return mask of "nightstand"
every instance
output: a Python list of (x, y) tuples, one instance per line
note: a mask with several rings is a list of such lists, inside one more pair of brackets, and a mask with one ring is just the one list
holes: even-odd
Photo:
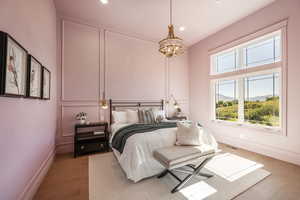
[[(77, 124), (75, 126), (74, 147), (74, 159), (78, 156), (83, 155), (100, 152), (107, 152), (109, 149), (109, 139), (108, 126), (108, 122), (93, 122), (95, 123)], [(95, 132), (97, 132), (100, 134), (95, 134)]]
[(177, 120), (178, 121), (187, 120), (187, 117), (185, 116), (175, 116), (171, 117), (167, 117), (167, 120)]

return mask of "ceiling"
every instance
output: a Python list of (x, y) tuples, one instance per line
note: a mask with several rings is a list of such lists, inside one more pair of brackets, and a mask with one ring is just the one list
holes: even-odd
[[(154, 41), (158, 41), (167, 36), (167, 26), (169, 23), (169, 0), (107, 0), (110, 2), (104, 5), (98, 0), (54, 0), (57, 10), (61, 15), (88, 23), (100, 26), (108, 29), (149, 40)], [(175, 27), (176, 35), (184, 39), (187, 45), (191, 45), (208, 36), (214, 33), (275, 1), (276, 0), (173, 0), (173, 23)], [(180, 26), (187, 28), (182, 32), (178, 31)]]

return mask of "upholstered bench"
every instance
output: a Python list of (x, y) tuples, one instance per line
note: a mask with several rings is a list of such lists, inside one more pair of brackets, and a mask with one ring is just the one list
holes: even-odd
[[(173, 193), (179, 191), (192, 177), (197, 175), (202, 176), (209, 178), (213, 176), (213, 175), (202, 173), (200, 171), (206, 164), (207, 162), (215, 156), (216, 150), (212, 146), (208, 145), (203, 145), (199, 146), (175, 146), (167, 147), (155, 150), (153, 155), (155, 159), (159, 162), (166, 168), (157, 178), (162, 178), (168, 173), (169, 173), (180, 182), (171, 192)], [(182, 180), (171, 171), (176, 171), (184, 173), (189, 174), (187, 177)], [(192, 170), (177, 169), (184, 166), (186, 166), (192, 169)]]

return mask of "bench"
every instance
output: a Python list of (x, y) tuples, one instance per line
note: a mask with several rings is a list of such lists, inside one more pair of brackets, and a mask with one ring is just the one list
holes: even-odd
[[(215, 156), (217, 152), (212, 146), (208, 145), (202, 145), (200, 146), (176, 146), (166, 147), (155, 150), (153, 155), (156, 160), (166, 168), (157, 178), (161, 178), (168, 174), (172, 175), (173, 177), (179, 181), (179, 184), (170, 192), (174, 193), (178, 191), (194, 176), (202, 176), (210, 179), (213, 175), (200, 172), (201, 169)], [(172, 172), (175, 171), (187, 174), (189, 174), (182, 180)], [(185, 166), (186, 166), (192, 170), (178, 169)]]

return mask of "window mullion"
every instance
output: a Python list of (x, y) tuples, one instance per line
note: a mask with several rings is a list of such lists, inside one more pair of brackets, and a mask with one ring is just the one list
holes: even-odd
[[(244, 83), (243, 78), (239, 78), (238, 80), (237, 78), (237, 85), (238, 93), (237, 91), (238, 99), (238, 121), (240, 122), (244, 122)], [(237, 63), (240, 69), (244, 69), (245, 68), (244, 64), (244, 60), (243, 47), (239, 47), (237, 51), (238, 63)]]
[(245, 58), (243, 50), (243, 47), (240, 47), (238, 50), (238, 59), (239, 57), (238, 61), (239, 69), (245, 69), (246, 68), (245, 65)]
[(216, 104), (219, 100), (219, 86), (218, 81), (214, 83), (215, 87), (215, 104), (214, 105), (215, 111), (214, 115), (215, 119), (218, 119), (218, 116), (216, 116), (217, 114), (216, 108)]
[(244, 122), (244, 82), (243, 78), (239, 78), (237, 81), (238, 91), (238, 121), (240, 122)]

